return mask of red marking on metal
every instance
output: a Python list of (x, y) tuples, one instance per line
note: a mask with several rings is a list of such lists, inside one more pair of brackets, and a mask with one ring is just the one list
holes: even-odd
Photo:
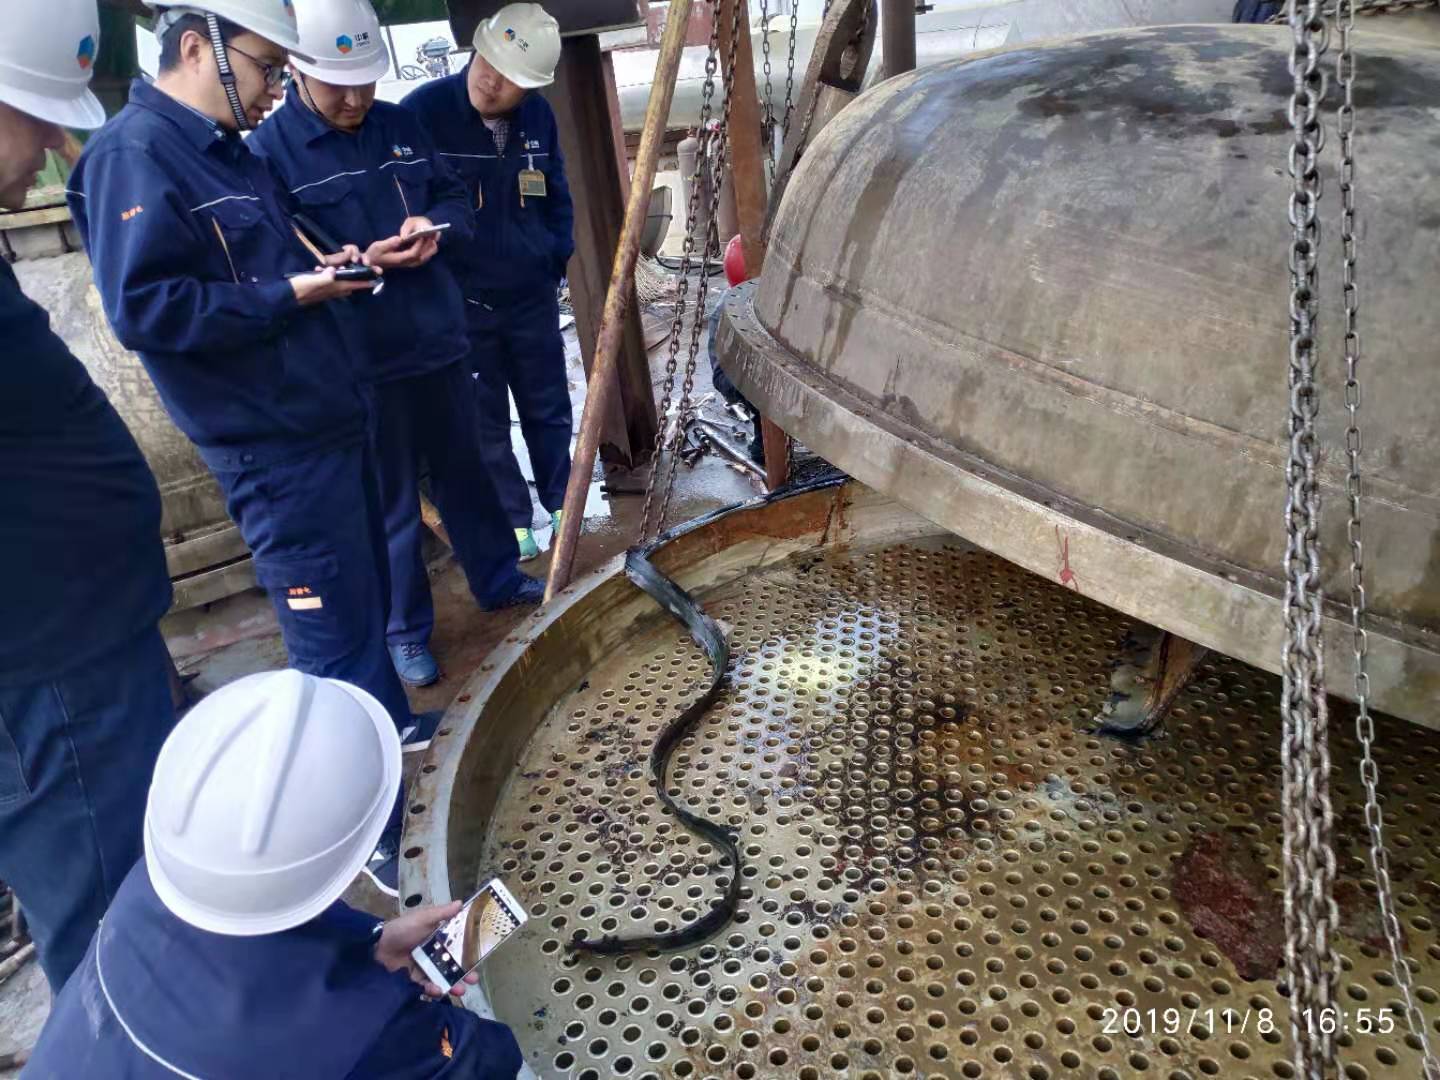
[(1069, 546), (1069, 540), (1068, 535), (1062, 536), (1058, 526), (1055, 527), (1060, 565), (1057, 577), (1061, 584), (1080, 591), (1078, 577), (1070, 565)]

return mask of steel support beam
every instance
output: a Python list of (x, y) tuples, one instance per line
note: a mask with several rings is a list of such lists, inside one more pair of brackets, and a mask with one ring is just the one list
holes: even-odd
[(883, 75), (887, 78), (913, 70), (916, 65), (916, 0), (881, 0), (881, 24)]
[[(738, 223), (743, 246), (747, 278), (759, 278), (766, 254), (764, 231), (768, 199), (760, 106), (754, 75), (754, 63), (746, 0), (720, 0), (718, 12), (721, 67), (731, 95), (729, 134), (730, 150), (730, 179), (735, 196)], [(788, 475), (788, 435), (767, 418), (761, 418), (767, 486), (772, 491), (784, 483)], [(731, 68), (731, 33), (735, 23), (735, 5), (739, 5), (739, 32), (734, 43), (734, 64)], [(730, 238), (721, 236), (722, 246)]]
[[(575, 210), (576, 251), (569, 264), (571, 298), (587, 377), (593, 372), (603, 309), (624, 218), (624, 189), (619, 168), (623, 147), (617, 147), (608, 101), (606, 72), (609, 58), (601, 52), (597, 35), (585, 35), (565, 39), (554, 85), (544, 92), (556, 113)], [(637, 303), (631, 295), (624, 310), (616, 368), (619, 393), (611, 396), (600, 422), (599, 454), (606, 464), (632, 468), (646, 461), (653, 447), (657, 428), (654, 396)]]

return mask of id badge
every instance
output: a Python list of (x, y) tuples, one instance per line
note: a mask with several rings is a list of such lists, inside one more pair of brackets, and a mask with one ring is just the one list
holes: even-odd
[(524, 169), (518, 174), (519, 182), (519, 190), (522, 207), (527, 197), (547, 197), (547, 192), (545, 175), (542, 171), (534, 169)]

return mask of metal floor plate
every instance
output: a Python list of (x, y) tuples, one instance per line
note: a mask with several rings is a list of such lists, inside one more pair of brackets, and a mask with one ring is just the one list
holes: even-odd
[[(533, 738), (493, 817), (478, 877), (500, 873), (531, 913), (531, 922), (486, 965), (491, 998), (541, 1076), (745, 1078), (912, 1077), (1287, 1077), (1288, 1012), (1281, 988), (1279, 680), (1221, 657), (1206, 662), (1158, 737), (1136, 744), (1092, 734), (1129, 619), (952, 539), (796, 559), (703, 596), (706, 609), (733, 630), (729, 689), (673, 757), (669, 782), (690, 806), (736, 828), (747, 860), (740, 914), (720, 936), (683, 952), (600, 959), (566, 954), (570, 936), (671, 929), (697, 917), (719, 892), (728, 867), (657, 805), (647, 759), (657, 733), (708, 675), (703, 655), (673, 624), (658, 617), (559, 705)], [(1396, 997), (1371, 892), (1350, 708), (1333, 706), (1340, 885), (1344, 1077), (1418, 1076), (1420, 1059), (1398, 1015), (1383, 1011)], [(1440, 974), (1440, 734), (1383, 718), (1377, 724), (1400, 914), (1428, 1019), (1434, 1026)]]

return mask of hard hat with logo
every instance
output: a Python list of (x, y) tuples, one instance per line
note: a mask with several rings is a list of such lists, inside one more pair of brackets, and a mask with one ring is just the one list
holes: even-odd
[(476, 52), (494, 67), (499, 73), (519, 87), (533, 89), (549, 85), (554, 81), (554, 72), (560, 56), (561, 44), (558, 22), (537, 3), (513, 3), (507, 5), (477, 27), (473, 40)]
[(295, 0), (301, 48), (310, 60), (292, 56), (292, 64), (299, 71), (329, 84), (341, 86), (360, 86), (377, 82), (390, 68), (390, 58), (382, 37), (379, 20), (369, 0)]
[(388, 821), (401, 781), (401, 747), (396, 729), (385, 709), (369, 694), (350, 684), (288, 670), (246, 676), (209, 695), (180, 721), (162, 747), (151, 784), (144, 821), (144, 846), (151, 883), (168, 909), (188, 924), (216, 933), (245, 937), (278, 932), (307, 922), (337, 900), (371, 855)]
[(146, 5), (156, 10), (155, 33), (159, 38), (178, 17), (185, 15), (205, 16), (211, 14), (252, 32), (293, 53), (300, 48), (296, 14), (291, 0), (205, 0), (192, 4), (179, 4), (163, 0), (143, 0)]
[(0, 101), (38, 119), (68, 127), (94, 129), (105, 122), (104, 110), (88, 88), (101, 39), (96, 0), (53, 0), (47, 3), (26, 3), (7, 8), (7, 29), (0, 37)]

